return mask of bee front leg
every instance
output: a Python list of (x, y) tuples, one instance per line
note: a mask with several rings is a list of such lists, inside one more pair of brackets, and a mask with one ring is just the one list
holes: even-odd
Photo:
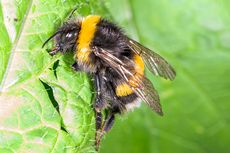
[(79, 71), (80, 70), (79, 66), (77, 62), (75, 62), (72, 64), (72, 68), (76, 71)]

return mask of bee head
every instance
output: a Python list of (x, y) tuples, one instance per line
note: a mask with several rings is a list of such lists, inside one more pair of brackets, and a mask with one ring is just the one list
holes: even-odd
[(55, 45), (53, 49), (49, 53), (50, 55), (54, 55), (59, 52), (64, 53), (65, 53), (69, 51), (75, 51), (77, 43), (76, 43), (79, 31), (80, 31), (80, 23), (75, 21), (76, 22), (68, 22), (64, 23), (62, 27), (59, 28), (57, 32), (53, 34), (50, 38), (46, 40), (42, 47), (44, 47), (46, 43), (48, 43), (50, 39), (54, 38)]

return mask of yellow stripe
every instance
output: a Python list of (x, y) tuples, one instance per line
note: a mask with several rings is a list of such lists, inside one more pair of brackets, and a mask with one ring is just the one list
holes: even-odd
[(133, 91), (129, 86), (128, 84), (124, 83), (119, 85), (116, 87), (116, 95), (120, 97), (125, 96), (127, 96), (133, 93)]
[(135, 72), (139, 73), (140, 75), (144, 75), (144, 63), (142, 59), (139, 55), (135, 54), (134, 57), (135, 68)]
[(117, 86), (116, 89), (116, 95), (120, 97), (125, 96), (127, 96), (133, 93), (133, 90), (129, 87), (131, 86), (128, 86), (131, 85), (133, 87), (138, 87), (139, 83), (140, 84), (139, 80), (141, 80), (141, 79), (144, 74), (144, 63), (142, 59), (139, 55), (135, 54), (133, 58), (135, 65), (134, 69), (135, 71), (134, 77), (129, 78), (129, 83), (129, 85), (127, 84), (128, 83), (123, 83)]
[(91, 52), (90, 48), (90, 44), (93, 38), (96, 31), (97, 24), (98, 24), (100, 20), (100, 16), (92, 15), (90, 16), (86, 16), (88, 17), (84, 18), (81, 24), (81, 29), (78, 37), (77, 44), (77, 50), (76, 57), (78, 61), (83, 62), (89, 62), (89, 56)]
[(142, 77), (144, 74), (144, 63), (142, 59), (139, 55), (135, 54), (133, 58), (135, 65), (134, 69), (135, 71), (134, 76), (130, 78), (129, 79), (129, 85), (131, 85), (133, 87), (138, 87), (140, 83), (140, 81)]

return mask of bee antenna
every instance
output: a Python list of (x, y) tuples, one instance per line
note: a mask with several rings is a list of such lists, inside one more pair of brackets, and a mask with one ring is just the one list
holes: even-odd
[(55, 36), (62, 31), (58, 31), (51, 36), (43, 43), (42, 48)]
[(68, 18), (71, 19), (74, 13), (78, 8), (79, 7), (75, 7), (71, 12)]

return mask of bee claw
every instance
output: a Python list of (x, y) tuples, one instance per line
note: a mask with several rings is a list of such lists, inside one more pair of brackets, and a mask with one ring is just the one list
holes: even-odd
[(49, 55), (53, 56), (59, 52), (60, 51), (56, 48), (52, 49), (49, 53)]
[(97, 152), (98, 151), (99, 151), (101, 139), (102, 137), (101, 130), (100, 130), (96, 132), (95, 148)]
[(77, 62), (75, 62), (72, 64), (72, 68), (76, 71), (79, 71), (80, 70), (79, 66)]

